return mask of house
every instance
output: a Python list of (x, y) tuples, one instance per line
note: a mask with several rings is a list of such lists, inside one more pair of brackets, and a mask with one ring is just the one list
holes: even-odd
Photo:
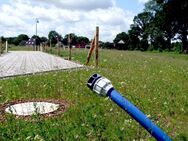
[(122, 40), (121, 40), (117, 43), (116, 43), (115, 47), (120, 50), (125, 50), (126, 49), (125, 42)]

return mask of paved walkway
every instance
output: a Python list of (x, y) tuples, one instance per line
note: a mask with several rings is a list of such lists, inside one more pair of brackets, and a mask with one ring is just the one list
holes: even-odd
[(79, 68), (84, 66), (79, 64), (78, 64), (53, 55), (52, 55), (38, 51), (11, 51), (10, 53), (4, 54), (0, 56), (0, 78), (19, 75), (31, 74), (41, 72), (45, 72), (49, 71), (66, 69)]

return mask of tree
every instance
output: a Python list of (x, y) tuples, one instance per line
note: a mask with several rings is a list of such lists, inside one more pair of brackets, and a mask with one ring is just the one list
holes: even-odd
[(118, 34), (117, 34), (114, 40), (112, 41), (116, 44), (121, 40), (123, 40), (125, 43), (128, 39), (128, 37), (127, 33), (123, 32), (122, 32)]
[(58, 40), (56, 40), (60, 38), (61, 40), (61, 37), (59, 33), (55, 31), (50, 31), (48, 35), (48, 39), (50, 40), (52, 45), (58, 44), (57, 43)]
[(152, 13), (153, 16), (157, 15), (155, 14), (157, 13), (161, 11), (162, 11), (164, 3), (163, 5), (163, 3), (159, 3), (158, 0), (149, 0), (146, 4), (145, 2), (145, 6), (144, 10), (145, 12), (149, 12)]
[(128, 47), (129, 50), (134, 50), (135, 49), (140, 50), (140, 45), (139, 47), (140, 42), (139, 35), (140, 35), (139, 30), (139, 28), (133, 24), (129, 27), (131, 28), (128, 32), (129, 40), (128, 44), (129, 42)]
[(42, 37), (40, 38), (41, 42), (47, 42), (49, 40), (45, 37)]
[(14, 38), (13, 42), (15, 45), (19, 45), (21, 42), (26, 41), (30, 38), (25, 34), (21, 34), (19, 35), (15, 38)]
[(16, 37), (8, 37), (7, 40), (9, 44), (14, 44), (15, 46), (14, 40), (15, 42)]
[(187, 40), (188, 30), (188, 1), (186, 0), (180, 0), (182, 1), (176, 0), (161, 0), (158, 2), (164, 4), (162, 12), (166, 14), (165, 19), (166, 22), (170, 22), (174, 27), (175, 28), (170, 30), (173, 30), (175, 32), (178, 37), (182, 42), (183, 47), (182, 48), (182, 52), (184, 52), (188, 53), (188, 44)]
[(101, 42), (100, 45), (101, 48), (113, 49), (114, 47), (114, 43), (108, 42)]
[(76, 45), (77, 36), (73, 33), (69, 33), (68, 35), (67, 33), (64, 37), (62, 42), (64, 43), (62, 44), (68, 45), (68, 36), (70, 35), (71, 39), (71, 43), (72, 45)]
[[(150, 50), (160, 50), (165, 49), (166, 45), (164, 44), (165, 36), (164, 31), (165, 27), (164, 20), (164, 15), (161, 11), (163, 7), (163, 4), (158, 4), (156, 0), (149, 0), (145, 5), (144, 11), (147, 12), (151, 13), (153, 17), (149, 24), (148, 24), (147, 28), (148, 40), (150, 44)], [(166, 37), (171, 40), (171, 38), (168, 38), (170, 36)], [(171, 43), (170, 41), (169, 43)]]
[(140, 43), (140, 49), (144, 51), (145, 50), (147, 50), (149, 45), (148, 42), (148, 33), (147, 31), (149, 30), (147, 30), (151, 21), (153, 20), (153, 14), (150, 12), (143, 12), (134, 17), (133, 22), (134, 20), (134, 25), (137, 29), (139, 33)]
[(7, 39), (3, 36), (0, 37), (0, 42), (4, 43), (6, 40)]
[(76, 39), (76, 44), (84, 43), (85, 44), (89, 44), (89, 39), (86, 37), (81, 36), (77, 36)]
[(34, 34), (31, 38), (35, 39), (36, 44), (35, 42), (36, 47), (37, 46), (40, 45), (41, 41), (40, 37), (35, 35)]
[(127, 33), (119, 34), (118, 34), (114, 40), (114, 43), (118, 43), (119, 41), (123, 39), (122, 36), (127, 37), (123, 40), (128, 42), (128, 49), (132, 49), (130, 50), (136, 49), (146, 51), (148, 48), (150, 44), (150, 49), (155, 49), (160, 51), (168, 49), (169, 51), (172, 49), (172, 45), (171, 41), (174, 40), (180, 39), (182, 42), (182, 52), (184, 52), (188, 53), (188, 43), (187, 39), (188, 33), (188, 1), (186, 0), (151, 0), (145, 4), (145, 8), (143, 12), (135, 16), (133, 22), (135, 23), (131, 25), (131, 29), (128, 32), (127, 36), (123, 36)]
[(175, 0), (171, 0), (173, 1), (169, 1), (167, 7), (166, 5), (166, 10), (168, 10), (167, 13), (169, 17), (170, 15), (170, 11), (171, 13), (172, 19), (174, 22), (172, 23), (174, 23), (176, 27), (177, 26), (176, 30), (177, 28), (177, 33), (180, 34), (179, 38), (182, 42), (183, 48), (182, 48), (184, 52), (188, 53), (188, 44), (187, 40), (188, 30), (188, 1), (186, 0), (180, 0), (182, 1)]
[[(128, 44), (129, 40), (129, 37), (127, 33), (123, 32), (122, 32), (118, 34), (117, 34), (114, 40), (113, 41), (116, 46), (117, 47), (119, 48), (117, 49), (127, 49)], [(124, 45), (118, 46), (119, 41), (121, 41), (121, 39), (124, 43)]]

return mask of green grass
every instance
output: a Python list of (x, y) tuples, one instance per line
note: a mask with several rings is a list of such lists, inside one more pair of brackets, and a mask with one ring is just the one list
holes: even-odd
[(9, 45), (8, 48), (9, 51), (33, 51), (33, 48), (30, 46), (27, 47), (23, 46), (19, 46)]
[[(90, 75), (94, 73), (98, 73), (106, 77), (111, 80), (115, 88), (144, 112), (174, 140), (187, 140), (188, 138), (188, 90), (188, 56), (176, 54), (150, 53), (109, 50), (100, 50), (100, 64), (98, 68), (91, 67), (83, 70), (78, 70), (54, 72), (0, 80), (0, 103), (8, 102), (13, 100), (22, 99), (36, 99), (40, 98), (49, 99), (63, 99), (69, 101), (69, 106), (65, 113), (57, 117), (45, 119), (41, 117), (37, 117), (34, 121), (26, 121), (7, 115), (7, 121), (0, 123), (0, 140), (67, 140), (142, 140), (155, 140), (143, 128), (126, 113), (111, 101), (107, 98), (99, 97), (87, 88), (86, 83)], [(85, 62), (88, 50), (80, 49), (73, 49), (73, 60), (83, 63)], [(65, 57), (68, 55), (67, 51), (63, 51), (61, 56)], [(93, 57), (90, 63), (94, 66)]]

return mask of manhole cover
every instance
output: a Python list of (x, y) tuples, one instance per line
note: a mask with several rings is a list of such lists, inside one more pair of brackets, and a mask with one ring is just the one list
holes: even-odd
[(32, 115), (37, 113), (38, 114), (45, 114), (53, 112), (57, 110), (58, 110), (59, 106), (59, 104), (56, 104), (48, 102), (26, 102), (24, 103), (20, 103), (8, 106), (5, 110), (5, 112), (10, 113), (16, 115), (23, 116), (27, 116)]

